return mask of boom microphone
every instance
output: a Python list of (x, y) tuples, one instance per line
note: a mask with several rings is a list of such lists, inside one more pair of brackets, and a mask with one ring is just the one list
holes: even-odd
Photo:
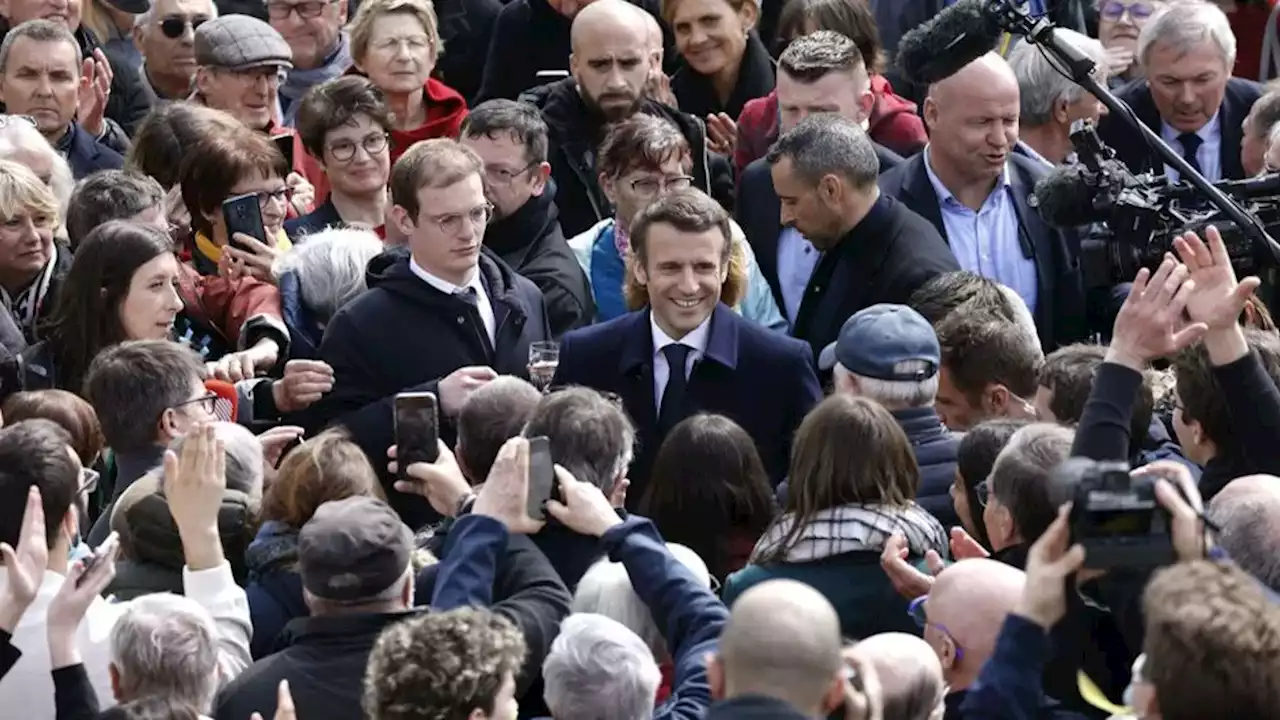
[(954, 74), (973, 61), (995, 49), (1003, 34), (997, 16), (986, 11), (987, 0), (960, 0), (922, 25), (906, 33), (899, 42), (898, 66), (903, 76), (912, 83), (924, 85), (935, 83)]

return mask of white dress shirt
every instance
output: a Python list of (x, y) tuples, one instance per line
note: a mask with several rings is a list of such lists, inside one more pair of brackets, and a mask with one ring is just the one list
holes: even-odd
[[(22, 717), (26, 720), (55, 720), (54, 688), (47, 636), (47, 613), (49, 605), (65, 580), (65, 576), (46, 570), (36, 597), (13, 632), (12, 643), (23, 654), (0, 684), (0, 717)], [(184, 593), (209, 611), (216, 626), (219, 665), (223, 685), (238, 676), (251, 662), (249, 642), (252, 630), (248, 604), (244, 590), (237, 586), (228, 563), (220, 567), (196, 572), (183, 569)], [(108, 671), (110, 660), (110, 633), (116, 622), (129, 607), (129, 603), (110, 603), (97, 597), (90, 606), (77, 631), (77, 644), (90, 681), (104, 710), (116, 705)], [(8, 575), (0, 571), (0, 594), (7, 585)]]
[[(1220, 111), (1195, 133), (1202, 141), (1195, 156), (1204, 177), (1211, 182), (1222, 180), (1221, 159)], [(1161, 135), (1179, 155), (1185, 156), (1184, 147), (1178, 138), (1183, 133), (1161, 120)], [(1180, 180), (1180, 172), (1165, 164), (1165, 175), (1173, 182)]]
[(653, 378), (654, 384), (654, 407), (660, 412), (663, 393), (669, 378), (671, 370), (662, 349), (669, 345), (679, 343), (693, 348), (688, 354), (684, 371), (687, 379), (695, 364), (705, 353), (708, 340), (711, 319), (710, 315), (698, 326), (679, 340), (672, 339), (659, 327), (650, 311), (650, 321), (654, 354)]
[(494, 312), (483, 283), (479, 277), (478, 268), (474, 269), (468, 282), (460, 286), (449, 282), (431, 273), (420, 266), (411, 257), (410, 264), (410, 269), (419, 278), (444, 293), (452, 295), (466, 288), (470, 288), (474, 290), (477, 302), (477, 307), (491, 346), (496, 348), (496, 321)]

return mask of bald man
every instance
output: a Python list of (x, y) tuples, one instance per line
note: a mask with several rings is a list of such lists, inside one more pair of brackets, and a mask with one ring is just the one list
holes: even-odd
[(940, 720), (944, 711), (944, 684), (941, 664), (932, 647), (919, 637), (904, 633), (879, 633), (858, 643), (845, 653), (870, 663), (874, 668), (880, 681), (883, 717), (889, 720)]
[(923, 638), (932, 647), (940, 662), (944, 679), (951, 692), (946, 699), (947, 708), (958, 707), (965, 691), (977, 678), (983, 664), (992, 654), (1004, 619), (1013, 610), (1023, 591), (1025, 576), (1023, 572), (997, 561), (985, 559), (962, 560), (948, 567), (938, 575), (923, 606), (924, 617)]
[(739, 597), (733, 606), (730, 618), (721, 636), (717, 653), (708, 658), (708, 679), (715, 702), (703, 720), (722, 720), (751, 717), (791, 720), (825, 717), (843, 704), (845, 664), (841, 656), (840, 624), (834, 609), (824, 596), (810, 586), (793, 580), (770, 580), (754, 586)]
[(1042, 346), (1046, 351), (1085, 338), (1090, 332), (1085, 313), (1084, 290), (1074, 243), (1068, 243), (1062, 233), (1048, 226), (1028, 202), (1036, 182), (1048, 171), (1042, 164), (1013, 152), (1019, 138), (1020, 95), (1017, 79), (1005, 59), (991, 52), (930, 88), (922, 113), (930, 132), (930, 143), (923, 152), (881, 176), (880, 189), (930, 221), (947, 240), (961, 268), (996, 280), (1016, 291), (1032, 312)]
[(1280, 592), (1280, 559), (1274, 551), (1280, 544), (1280, 478), (1267, 475), (1253, 475), (1238, 478), (1227, 484), (1212, 500), (1207, 511), (1207, 516), (1221, 528), (1215, 540), (1237, 565), (1276, 592)]
[(520, 98), (539, 108), (549, 129), (549, 153), (560, 223), (568, 238), (579, 234), (613, 215), (611, 203), (600, 188), (595, 168), (595, 154), (608, 126), (641, 111), (668, 120), (680, 130), (692, 149), (694, 186), (713, 196), (728, 209), (732, 209), (733, 183), (731, 169), (725, 158), (709, 158), (704, 127), (698, 119), (648, 98), (644, 90), (652, 68), (650, 22), (623, 0), (595, 0), (575, 15), (571, 34), (572, 50), (569, 64), (571, 77), (536, 88)]

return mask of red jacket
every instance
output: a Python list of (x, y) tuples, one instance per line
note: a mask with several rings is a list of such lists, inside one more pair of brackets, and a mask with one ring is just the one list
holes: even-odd
[[(390, 130), (390, 160), (393, 165), (410, 146), (419, 141), (441, 137), (456, 138), (467, 115), (467, 107), (465, 99), (453, 89), (433, 78), (429, 78), (423, 89), (427, 107), (427, 118), (423, 125), (411, 130)], [(310, 156), (298, 141), (295, 145), (295, 157), (301, 158), (302, 174), (316, 189), (314, 205), (318, 207), (327, 199), (330, 187), (327, 178), (318, 160)]]
[[(876, 142), (905, 157), (912, 156), (924, 147), (928, 138), (921, 118), (916, 114), (916, 104), (893, 93), (891, 84), (882, 75), (872, 75), (870, 88), (875, 96), (875, 104), (870, 117), (868, 134)], [(776, 90), (766, 96), (748, 101), (738, 119), (738, 137), (734, 160), (736, 177), (740, 177), (748, 164), (764, 155), (778, 135), (778, 104)]]

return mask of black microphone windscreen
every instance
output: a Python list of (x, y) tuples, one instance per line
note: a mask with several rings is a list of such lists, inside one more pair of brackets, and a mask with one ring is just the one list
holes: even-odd
[(973, 61), (996, 48), (1002, 33), (997, 18), (984, 10), (985, 0), (960, 0), (922, 25), (906, 33), (900, 40), (897, 62), (902, 75), (909, 81), (918, 84), (932, 84), (952, 75)]
[(1079, 227), (1093, 222), (1105, 220), (1093, 206), (1093, 191), (1084, 176), (1089, 170), (1079, 165), (1057, 167), (1037, 182), (1034, 191), (1035, 204), (1044, 221), (1053, 227), (1062, 228)]

